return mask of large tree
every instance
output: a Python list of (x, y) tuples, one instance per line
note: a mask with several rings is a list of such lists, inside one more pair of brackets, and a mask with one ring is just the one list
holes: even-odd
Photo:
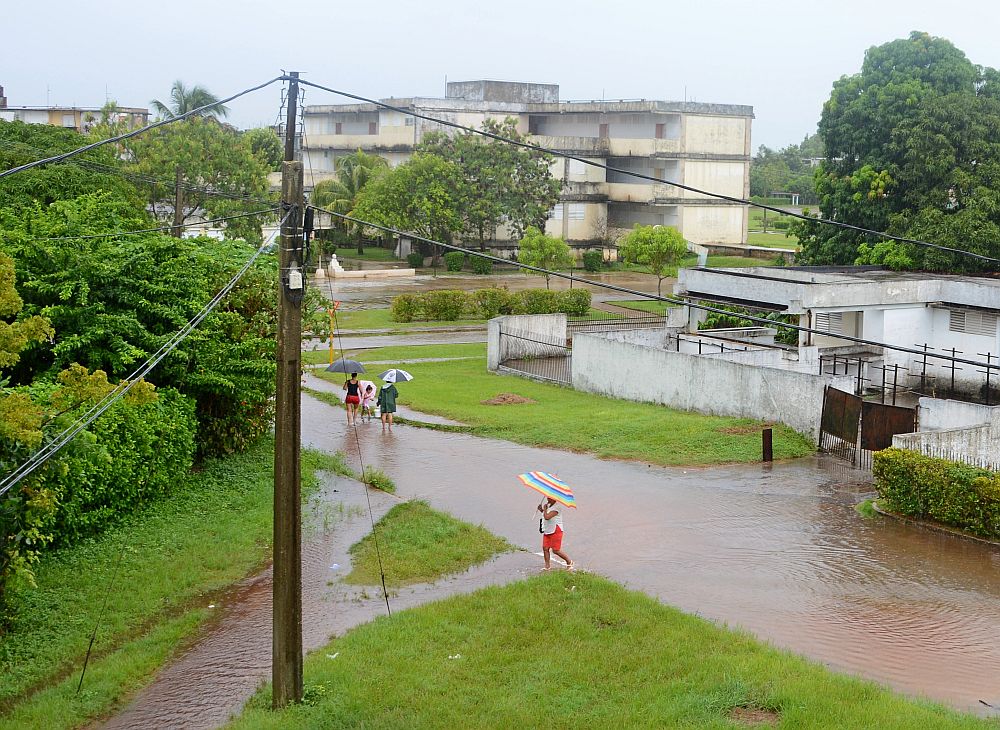
[[(452, 236), (462, 227), (460, 190), (462, 185), (461, 171), (457, 165), (438, 156), (417, 152), (410, 160), (376, 177), (365, 186), (358, 196), (352, 215), (357, 218), (400, 230), (412, 232), (430, 239), (450, 243)], [(435, 261), (439, 255), (439, 246), (434, 246)]]
[(822, 141), (818, 134), (805, 136), (801, 143), (788, 145), (780, 150), (775, 150), (763, 145), (759, 147), (757, 154), (752, 158), (750, 168), (750, 190), (751, 196), (767, 197), (771, 192), (797, 193), (802, 203), (814, 204), (816, 200), (814, 188), (812, 160), (824, 157)]
[[(470, 132), (448, 135), (442, 132), (434, 132), (427, 135), (419, 147), (421, 151), (439, 156), (456, 164), (461, 171), (461, 184), (459, 191), (463, 239), (477, 241), (480, 250), (484, 250), (487, 238), (492, 237), (499, 226), (504, 223), (516, 237), (520, 238), (529, 226), (543, 227), (548, 213), (559, 199), (563, 183), (551, 175), (552, 156), (539, 151), (521, 147)], [(526, 138), (518, 132), (516, 120), (509, 117), (502, 121), (490, 118), (483, 122), (481, 130), (520, 142)]]
[[(936, 242), (992, 256), (1000, 256), (1000, 240), (996, 234), (1000, 216), (1000, 89), (997, 71), (974, 66), (959, 49), (946, 40), (915, 32), (908, 37), (867, 50), (860, 73), (838, 79), (823, 110), (819, 128), (827, 158), (815, 176), (822, 217), (911, 238), (931, 237)], [(952, 271), (979, 271), (987, 266), (968, 257), (906, 244), (885, 243), (881, 238), (813, 222), (798, 224), (802, 261), (813, 264), (882, 263), (896, 267)]]
[[(526, 231), (519, 243), (518, 254), (519, 263), (551, 271), (569, 268), (573, 265), (573, 257), (569, 246), (562, 239), (546, 235), (540, 229), (530, 226)], [(550, 274), (545, 272), (546, 287), (548, 290), (550, 282)]]
[[(351, 215), (355, 208), (360, 193), (370, 181), (389, 169), (388, 162), (382, 157), (366, 153), (359, 149), (352, 154), (338, 157), (335, 162), (336, 177), (321, 181), (314, 187), (310, 202), (314, 205), (342, 215)], [(342, 229), (349, 231), (355, 236), (358, 254), (364, 253), (361, 227), (340, 219), (338, 223)]]
[(200, 85), (188, 86), (181, 80), (176, 80), (171, 87), (168, 104), (155, 99), (150, 102), (151, 106), (160, 118), (172, 118), (189, 112), (202, 106), (211, 105), (206, 109), (199, 114), (207, 116), (226, 117), (229, 111), (228, 107), (220, 103), (218, 97)]
[[(128, 141), (128, 170), (149, 183), (140, 183), (148, 191), (150, 208), (158, 219), (173, 222), (174, 234), (179, 236), (184, 223), (194, 216), (219, 217), (262, 208), (261, 200), (268, 195), (267, 174), (270, 166), (253, 150), (253, 140), (213, 118), (195, 117), (149, 131)], [(230, 221), (225, 228), (233, 237), (243, 237), (253, 242), (260, 240), (261, 218), (244, 218)]]

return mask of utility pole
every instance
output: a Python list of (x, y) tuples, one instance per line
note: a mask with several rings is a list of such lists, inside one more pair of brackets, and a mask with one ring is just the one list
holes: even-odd
[(292, 72), (287, 102), (285, 153), (282, 169), (282, 205), (284, 213), (291, 212), (282, 224), (280, 237), (274, 475), (272, 681), (274, 709), (303, 699), (303, 680), (301, 573), (301, 499), (300, 495), (301, 367), (301, 303), (304, 295), (303, 246), (301, 223), (303, 208), (303, 163), (294, 161), (298, 86), (298, 73)]

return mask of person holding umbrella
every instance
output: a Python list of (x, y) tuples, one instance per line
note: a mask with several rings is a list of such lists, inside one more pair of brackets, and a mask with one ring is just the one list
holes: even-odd
[(345, 402), (347, 410), (347, 417), (348, 425), (354, 425), (356, 421), (358, 407), (361, 402), (361, 386), (356, 373), (351, 373), (351, 377), (344, 384), (343, 389), (347, 391)]
[(394, 384), (398, 381), (407, 381), (412, 380), (412, 376), (404, 370), (396, 369), (390, 369), (377, 376), (386, 383), (380, 388), (377, 401), (380, 410), (383, 433), (388, 425), (388, 432), (392, 432), (393, 416), (396, 410), (396, 399), (399, 393)]
[(542, 513), (542, 546), (545, 565), (544, 570), (550, 570), (550, 552), (554, 553), (566, 563), (566, 569), (572, 571), (575, 563), (561, 550), (563, 536), (562, 517), (559, 506), (554, 498), (549, 497), (536, 508)]

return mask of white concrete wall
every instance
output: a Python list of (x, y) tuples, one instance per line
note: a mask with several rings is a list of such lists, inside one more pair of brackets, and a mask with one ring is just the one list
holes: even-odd
[[(702, 160), (686, 160), (683, 169), (683, 183), (693, 187), (712, 192), (738, 198), (742, 198), (745, 194), (744, 181), (749, 163), (740, 162)], [(712, 198), (712, 196), (686, 191), (682, 194), (685, 198), (700, 199)]]
[(749, 155), (750, 151), (746, 133), (748, 120), (744, 118), (689, 115), (684, 118), (685, 128), (685, 149), (689, 152)]
[(575, 389), (625, 399), (663, 404), (675, 408), (713, 415), (740, 417), (781, 422), (812, 437), (818, 436), (824, 388), (828, 383), (849, 391), (852, 387), (850, 378), (832, 378), (682, 353), (670, 352), (605, 336), (577, 333), (574, 337), (572, 364), (572, 382)]
[(704, 244), (713, 243), (743, 243), (744, 218), (747, 214), (746, 209), (740, 206), (723, 206), (719, 205), (707, 206), (686, 205), (681, 208), (681, 220), (679, 228), (685, 238), (696, 243)]
[(918, 400), (918, 424), (919, 432), (960, 428), (990, 424), (1000, 426), (1000, 406), (991, 406), (954, 400), (938, 398), (923, 397)]
[[(568, 354), (565, 347), (567, 318), (564, 313), (543, 315), (513, 315), (497, 317), (488, 321), (487, 354), (487, 366), (489, 370), (496, 370), (502, 362), (512, 358), (562, 356)], [(513, 337), (501, 337), (501, 332), (514, 334), (530, 339), (520, 339)]]
[(967, 463), (995, 470), (1000, 469), (1000, 426), (990, 425), (979, 426), (895, 435), (893, 439), (893, 447), (916, 451), (929, 456)]

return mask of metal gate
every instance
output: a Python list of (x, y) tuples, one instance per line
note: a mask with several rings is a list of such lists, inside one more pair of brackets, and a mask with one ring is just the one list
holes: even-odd
[(824, 395), (819, 448), (843, 458), (859, 468), (871, 470), (873, 452), (891, 447), (893, 435), (915, 432), (916, 428), (916, 409), (907, 408), (866, 401), (855, 395), (827, 386)]

